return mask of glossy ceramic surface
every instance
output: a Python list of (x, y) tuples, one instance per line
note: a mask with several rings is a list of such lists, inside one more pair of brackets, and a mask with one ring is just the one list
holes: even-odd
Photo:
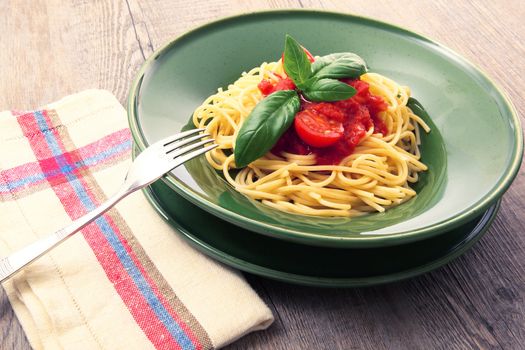
[(352, 51), (363, 57), (372, 71), (382, 73), (411, 88), (413, 94), (426, 108), (432, 118), (432, 132), (422, 138), (422, 160), (430, 167), (417, 185), (418, 196), (398, 207), (379, 213), (352, 219), (316, 218), (278, 212), (236, 193), (222, 178), (200, 158), (178, 168), (163, 181), (179, 194), (201, 208), (225, 220), (252, 231), (275, 237), (313, 245), (340, 247), (366, 247), (402, 244), (441, 234), (475, 219), (497, 200), (508, 187), (516, 174), (522, 157), (523, 143), (519, 121), (511, 104), (504, 95), (484, 74), (454, 52), (424, 37), (394, 26), (369, 19), (347, 15), (310, 11), (278, 11), (251, 14), (229, 18), (198, 28), (176, 39), (153, 54), (142, 67), (131, 89), (128, 109), (130, 123), (137, 147), (141, 149), (161, 138), (186, 128), (193, 110), (219, 87), (225, 87), (239, 77), (241, 73), (265, 61), (279, 59), (285, 34), (289, 33), (315, 54), (322, 55), (333, 52)]
[(254, 234), (220, 219), (185, 200), (160, 180), (144, 191), (157, 211), (174, 227), (176, 232), (186, 239), (195, 247), (206, 254), (224, 263), (244, 271), (286, 282), (318, 286), (343, 287), (356, 287), (391, 282), (415, 276), (430, 271), (450, 261), (470, 248), (486, 231), (497, 212), (499, 202), (495, 203), (484, 213), (470, 222), (440, 236), (396, 246), (364, 249), (314, 247), (260, 235)]

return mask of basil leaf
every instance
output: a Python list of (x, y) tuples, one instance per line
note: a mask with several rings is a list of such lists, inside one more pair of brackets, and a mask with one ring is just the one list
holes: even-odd
[(344, 52), (346, 53), (336, 53), (324, 56), (316, 59), (311, 68), (313, 77), (318, 79), (329, 78), (337, 79), (344, 78), (356, 78), (367, 72), (366, 62), (359, 56), (353, 53)]
[(295, 90), (281, 90), (271, 94), (258, 103), (244, 122), (239, 131), (236, 139), (234, 151), (235, 162), (238, 167), (243, 167), (267, 153), (291, 124), (300, 107), (300, 100)]
[(284, 54), (284, 69), (287, 74), (300, 89), (304, 89), (307, 85), (305, 84), (312, 73), (311, 70), (311, 64), (301, 45), (294, 39), (290, 36), (286, 35)]
[(356, 92), (355, 88), (347, 84), (337, 80), (333, 79), (321, 79), (314, 82), (307, 90), (303, 91), (303, 93), (308, 100), (317, 102), (324, 101), (335, 101), (344, 100), (349, 98), (353, 96)]

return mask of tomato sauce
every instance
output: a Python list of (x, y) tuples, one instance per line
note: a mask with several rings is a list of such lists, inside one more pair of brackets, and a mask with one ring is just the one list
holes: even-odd
[[(342, 81), (354, 87), (357, 91), (355, 95), (349, 99), (335, 102), (312, 102), (302, 99), (301, 108), (296, 117), (302, 112), (315, 113), (316, 117), (326, 118), (330, 122), (337, 122), (342, 123), (343, 131), (338, 140), (326, 147), (316, 147), (312, 145), (311, 138), (301, 138), (297, 131), (297, 122), (289, 128), (272, 148), (272, 152), (277, 153), (283, 151), (303, 155), (312, 154), (316, 155), (317, 164), (326, 165), (335, 165), (340, 163), (342, 159), (350, 155), (365, 136), (367, 131), (373, 126), (375, 133), (381, 133), (386, 136), (388, 132), (385, 123), (379, 118), (379, 113), (386, 110), (388, 105), (382, 98), (371, 94), (367, 83), (357, 79), (343, 79)], [(264, 79), (259, 86), (262, 93), (266, 95), (277, 90), (294, 89), (286, 82), (280, 82), (270, 87), (264, 85)], [(304, 135), (304, 131), (300, 130), (300, 134)], [(326, 129), (326, 133), (331, 131)]]
[(289, 78), (282, 78), (275, 84), (273, 84), (270, 80), (264, 79), (258, 84), (258, 88), (264, 96), (266, 96), (276, 91), (283, 90), (294, 90), (296, 87), (293, 81)]

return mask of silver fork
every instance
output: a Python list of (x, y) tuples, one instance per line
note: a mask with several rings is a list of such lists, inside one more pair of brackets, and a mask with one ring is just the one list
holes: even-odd
[(205, 129), (194, 129), (165, 138), (151, 145), (138, 155), (132, 164), (120, 189), (111, 197), (97, 208), (76, 220), (66, 227), (23, 248), (0, 260), (0, 283), (68, 238), (101, 215), (129, 194), (152, 183), (171, 170), (187, 161), (204, 153), (218, 146), (214, 144), (203, 147), (207, 144), (212, 143), (214, 139), (201, 140), (210, 134), (200, 134)]

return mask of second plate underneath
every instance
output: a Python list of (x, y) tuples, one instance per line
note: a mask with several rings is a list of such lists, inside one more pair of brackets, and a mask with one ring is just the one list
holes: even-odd
[(379, 248), (350, 249), (346, 248), (330, 248), (310, 246), (277, 239), (251, 232), (222, 220), (195, 206), (177, 194), (167, 185), (161, 181), (157, 181), (145, 190), (147, 197), (158, 212), (185, 238), (200, 251), (226, 264), (247, 272), (287, 282), (308, 285), (338, 287), (356, 287), (390, 282), (407, 278), (429, 271), (445, 264), (460, 255), (473, 245), (489, 227), (499, 208), (499, 200), (484, 213), (474, 220), (451, 231), (428, 239), (402, 245)]

